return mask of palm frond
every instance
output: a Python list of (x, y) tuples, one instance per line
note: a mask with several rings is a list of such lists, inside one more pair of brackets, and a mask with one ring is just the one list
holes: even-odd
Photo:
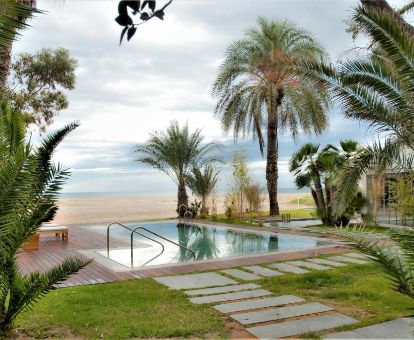
[(33, 304), (44, 296), (58, 284), (62, 282), (72, 275), (76, 273), (93, 261), (81, 258), (70, 258), (64, 260), (61, 264), (42, 274), (38, 273), (33, 273), (21, 279), (21, 282), (16, 282), (20, 287), (12, 287), (9, 305), (9, 309), (6, 317), (8, 322), (13, 322), (19, 313), (30, 310)]
[(15, 0), (2, 0), (2, 2), (0, 5), (0, 55), (3, 48), (7, 48), (14, 40), (20, 36), (19, 31), (24, 29), (30, 27), (30, 25), (26, 23), (26, 19), (36, 14), (44, 13), (40, 10), (34, 7), (25, 5)]

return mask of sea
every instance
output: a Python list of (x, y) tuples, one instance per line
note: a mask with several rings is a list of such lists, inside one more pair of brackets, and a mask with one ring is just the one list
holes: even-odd
[[(64, 199), (66, 198), (69, 199), (92, 198), (102, 198), (109, 197), (107, 198), (122, 197), (137, 197), (154, 196), (154, 195), (155, 194), (147, 191), (141, 191), (135, 192), (129, 192), (61, 192), (60, 197)], [(278, 193), (310, 193), (310, 190), (307, 188), (300, 189), (292, 188), (278, 188)], [(157, 193), (155, 196), (174, 196), (177, 193), (169, 193), (164, 195)], [(217, 195), (225, 195), (227, 192), (218, 192)]]

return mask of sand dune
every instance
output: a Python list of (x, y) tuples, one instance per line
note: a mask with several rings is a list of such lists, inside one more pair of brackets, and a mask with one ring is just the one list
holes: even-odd
[[(149, 196), (145, 197), (135, 196), (118, 196), (120, 197), (66, 198), (62, 198), (59, 202), (59, 210), (54, 222), (67, 225), (74, 224), (109, 223), (114, 221), (125, 222), (141, 221), (151, 219), (176, 217), (176, 196)], [(292, 204), (291, 201), (310, 195), (305, 193), (280, 193), (279, 198), (280, 210), (291, 209), (296, 209), (305, 207), (304, 205)], [(224, 196), (217, 196), (217, 207), (218, 213), (224, 213)], [(268, 202), (264, 201), (264, 207), (268, 207)]]

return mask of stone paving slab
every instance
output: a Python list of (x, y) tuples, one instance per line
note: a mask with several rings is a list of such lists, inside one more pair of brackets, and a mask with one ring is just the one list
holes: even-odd
[(267, 325), (248, 328), (246, 330), (255, 336), (261, 339), (272, 339), (303, 334), (309, 332), (314, 332), (346, 325), (357, 323), (358, 321), (345, 315), (337, 313), (326, 315), (311, 318), (289, 321)]
[(324, 259), (320, 259), (314, 258), (316, 259), (309, 259), (306, 261), (312, 262), (317, 264), (328, 265), (334, 267), (343, 267), (347, 265), (347, 264), (331, 260)]
[(250, 266), (246, 267), (243, 267), (243, 268), (252, 272), (257, 275), (263, 276), (266, 277), (270, 277), (284, 275), (281, 272), (273, 270), (259, 266)]
[(326, 266), (325, 266), (318, 264), (305, 261), (292, 261), (287, 264), (290, 264), (298, 266), (312, 269), (317, 270), (328, 270), (333, 268)]
[(410, 339), (414, 338), (414, 318), (401, 318), (398, 319), (360, 328), (354, 330), (341, 332), (336, 333), (327, 335), (324, 339)]
[(206, 273), (183, 275), (171, 276), (155, 277), (154, 279), (158, 282), (167, 286), (172, 289), (192, 289), (210, 287), (217, 286), (221, 286), (233, 284), (237, 284), (238, 282), (217, 273), (211, 272)]
[(284, 263), (275, 263), (277, 264), (272, 264), (268, 266), (271, 267), (276, 268), (282, 271), (287, 272), (298, 274), (304, 274), (310, 272), (307, 270), (290, 264)]
[(346, 262), (358, 264), (366, 264), (369, 262), (362, 260), (358, 259), (344, 256), (332, 256), (334, 257), (329, 257), (329, 259), (342, 262)]
[(304, 302), (305, 300), (299, 297), (291, 295), (285, 295), (283, 296), (254, 299), (244, 301), (228, 303), (218, 305), (214, 306), (215, 309), (223, 313), (230, 313), (256, 309), (261, 308), (281, 306), (296, 303)]
[(263, 278), (255, 274), (250, 273), (237, 269), (228, 269), (226, 270), (222, 270), (221, 272), (225, 273), (239, 279), (246, 281), (250, 281), (262, 279)]
[(250, 284), (231, 285), (227, 286), (211, 288), (200, 289), (184, 291), (184, 293), (190, 296), (205, 295), (217, 294), (231, 292), (261, 288), (259, 285), (250, 283)]
[(245, 299), (258, 297), (271, 295), (272, 293), (266, 290), (262, 289), (258, 289), (256, 290), (252, 290), (237, 292), (223, 294), (203, 296), (199, 297), (190, 298), (190, 302), (197, 304), (211, 303), (228, 301)]
[(295, 317), (331, 311), (333, 310), (333, 308), (319, 303), (310, 303), (306, 304), (289, 306), (258, 311), (232, 315), (229, 316), (235, 320), (244, 325), (259, 323), (263, 322), (280, 320), (292, 317)]

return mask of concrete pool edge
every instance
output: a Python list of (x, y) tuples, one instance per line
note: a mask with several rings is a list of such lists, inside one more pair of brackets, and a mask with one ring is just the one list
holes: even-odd
[[(297, 259), (327, 254), (339, 253), (348, 250), (349, 248), (340, 243), (339, 239), (323, 236), (320, 237), (303, 233), (301, 234), (270, 229), (265, 227), (253, 227), (237, 225), (228, 225), (224, 223), (210, 223), (210, 221), (194, 220), (193, 224), (209, 227), (216, 227), (220, 228), (240, 231), (248, 233), (259, 234), (289, 235), (299, 237), (309, 238), (330, 244), (313, 247), (264, 253), (258, 253), (203, 260), (193, 262), (179, 263), (170, 263), (151, 266), (130, 268), (96, 253), (103, 248), (83, 250), (82, 254), (88, 257), (94, 258), (97, 262), (107, 267), (116, 272), (128, 272), (137, 274), (140, 276), (149, 276), (170, 275), (180, 273), (186, 273), (229, 268), (238, 266), (259, 264), (275, 262), (293, 259)], [(144, 222), (137, 222), (137, 224), (143, 223), (148, 224), (162, 222), (178, 222), (178, 220), (167, 219), (169, 220), (161, 220)], [(82, 227), (87, 229), (87, 226)]]
[(300, 250), (294, 250), (261, 254), (254, 254), (235, 257), (198, 261), (190, 263), (182, 263), (141, 268), (132, 270), (130, 271), (141, 276), (152, 277), (182, 274), (214, 270), (226, 269), (241, 266), (255, 265), (299, 259), (319, 256), (340, 253), (348, 251), (350, 248), (346, 246), (337, 244), (339, 245), (333, 245), (317, 247)]

